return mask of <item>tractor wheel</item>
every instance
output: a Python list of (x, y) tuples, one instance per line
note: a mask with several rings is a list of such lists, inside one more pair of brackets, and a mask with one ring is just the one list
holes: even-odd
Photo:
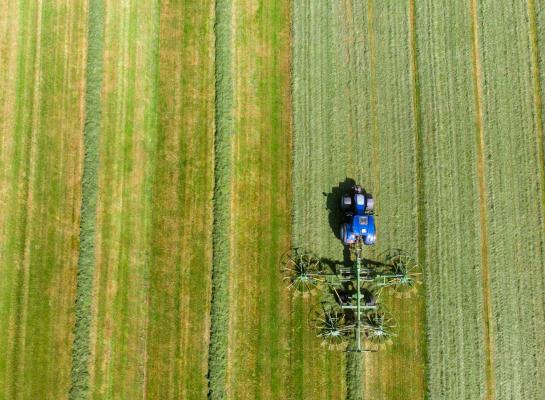
[(347, 223), (343, 223), (341, 226), (340, 232), (340, 236), (343, 243), (343, 244), (348, 245), (352, 243), (350, 240), (349, 235), (349, 226)]

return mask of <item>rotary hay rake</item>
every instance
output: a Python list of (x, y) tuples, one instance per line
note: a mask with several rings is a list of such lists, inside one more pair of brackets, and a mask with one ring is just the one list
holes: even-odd
[(387, 289), (394, 294), (395, 298), (409, 298), (418, 292), (418, 287), (421, 283), (421, 274), (419, 266), (414, 259), (404, 252), (400, 250), (395, 250), (386, 254), (383, 268), (378, 272), (374, 278), (374, 285), (378, 288), (379, 292), (383, 289)]
[(321, 346), (326, 347), (330, 350), (344, 350), (347, 346), (351, 335), (354, 329), (354, 325), (347, 325), (343, 311), (337, 310), (330, 306), (326, 306), (322, 304), (322, 309), (318, 312), (316, 312), (314, 326), (317, 332), (317, 337), (321, 339)]
[(390, 345), (393, 343), (392, 338), (397, 336), (394, 332), (395, 326), (393, 323), (393, 319), (389, 313), (382, 311), (372, 311), (367, 314), (363, 322), (363, 330), (365, 334), (365, 339), (370, 343), (377, 346), (381, 349), (385, 349), (386, 345)]
[(306, 298), (315, 293), (323, 286), (327, 287), (332, 297), (329, 302), (323, 302), (320, 311), (314, 316), (314, 326), (323, 346), (331, 350), (341, 350), (359, 352), (376, 351), (392, 344), (392, 339), (397, 336), (394, 332), (395, 327), (391, 315), (383, 310), (377, 300), (385, 288), (398, 298), (409, 297), (417, 291), (421, 273), (414, 259), (401, 250), (391, 251), (384, 256), (384, 262), (375, 262), (363, 259), (363, 244), (358, 241), (349, 247), (354, 259), (352, 266), (343, 266), (330, 271), (325, 269), (324, 265), (332, 261), (323, 261), (313, 253), (300, 248), (296, 248), (284, 254), (281, 260), (281, 269), (288, 288), (293, 291), (294, 295)]
[[(331, 350), (343, 350), (351, 352), (373, 352), (393, 344), (392, 338), (397, 336), (394, 332), (395, 327), (391, 315), (387, 312), (380, 310), (370, 310), (362, 315), (358, 329), (357, 313), (353, 312), (344, 313), (344, 310), (334, 306), (322, 304), (322, 308), (315, 313), (314, 322), (314, 327), (317, 333), (317, 337), (321, 339), (321, 346)], [(360, 335), (366, 345), (362, 347), (361, 343), (354, 348), (349, 347), (350, 342), (354, 335)], [(358, 343), (357, 336), (356, 343)]]
[(323, 272), (320, 259), (310, 252), (304, 250), (299, 248), (295, 248), (284, 254), (281, 260), (281, 269), (283, 276), (283, 280), (287, 282), (287, 288), (293, 291), (295, 296), (300, 295), (305, 298), (316, 293), (320, 284), (324, 281)]

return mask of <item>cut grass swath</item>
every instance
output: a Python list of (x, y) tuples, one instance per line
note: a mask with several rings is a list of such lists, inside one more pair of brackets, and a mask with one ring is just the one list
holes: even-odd
[(209, 395), (211, 400), (218, 400), (226, 398), (227, 341), (229, 301), (228, 282), (228, 276), (230, 268), (230, 213), (231, 191), (231, 140), (234, 133), (233, 108), (232, 47), (232, 28), (231, 24), (232, 12), (231, 0), (216, 0), (214, 32), (216, 36), (215, 47), (215, 78), (216, 84), (215, 107), (215, 121), (216, 125), (215, 140), (215, 150), (213, 214), (213, 234), (212, 287), (210, 341), (209, 356)]
[(71, 384), (69, 399), (74, 400), (80, 400), (87, 399), (89, 391), (89, 371), (91, 308), (93, 288), (93, 278), (95, 262), (95, 229), (98, 185), (99, 153), (99, 143), (101, 116), (101, 103), (103, 40), (104, 9), (102, 0), (89, 0), (87, 20), (87, 52), (84, 137), (83, 143), (84, 151), (82, 185), (82, 195), (80, 227), (80, 238), (77, 280), (74, 335), (74, 341), (72, 351), (72, 361)]

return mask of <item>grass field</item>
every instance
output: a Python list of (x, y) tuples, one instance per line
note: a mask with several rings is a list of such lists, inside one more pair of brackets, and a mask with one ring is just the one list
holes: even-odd
[[(545, 398), (545, 156), (543, 104), (545, 93), (545, 3), (541, 0), (514, 1), (382, 0), (238, 0), (12, 1), (0, 0), (0, 217), (0, 399), (394, 399), (496, 400)], [(397, 321), (394, 344), (376, 353), (341, 353), (322, 348), (311, 321), (323, 294), (308, 299), (291, 296), (279, 274), (279, 257), (292, 246), (303, 247), (332, 262), (346, 262), (348, 253), (338, 238), (340, 194), (354, 179), (376, 198), (378, 245), (366, 250), (365, 258), (379, 261), (386, 250), (400, 247), (422, 265), (424, 284), (415, 297), (400, 300), (385, 293), (380, 299)]]
[(1, 3), (0, 30), (0, 208), (0, 399), (24, 398), (59, 399), (66, 395), (70, 387), (71, 350), (75, 284), (78, 244), (82, 146), (86, 35), (86, 3), (82, 1), (59, 3), (29, 1), (11, 2)]

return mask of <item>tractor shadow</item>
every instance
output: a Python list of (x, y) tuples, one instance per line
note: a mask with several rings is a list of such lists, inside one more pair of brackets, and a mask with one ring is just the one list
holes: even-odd
[[(332, 187), (329, 193), (323, 193), (324, 197), (326, 197), (326, 207), (328, 211), (328, 219), (331, 230), (337, 239), (341, 241), (340, 229), (341, 225), (344, 221), (344, 216), (341, 207), (341, 201), (342, 195), (350, 191), (356, 183), (354, 179), (346, 177), (344, 181), (340, 182), (337, 186)], [(342, 263), (345, 267), (351, 265), (350, 251), (348, 246), (344, 246), (343, 253), (343, 259)]]
[(356, 183), (354, 179), (346, 177), (344, 181), (339, 183), (338, 186), (333, 187), (329, 193), (322, 193), (326, 198), (326, 207), (329, 213), (329, 225), (334, 234), (337, 239), (341, 240), (340, 233), (340, 228), (343, 221), (343, 213), (341, 209), (341, 199), (343, 194), (349, 192)]
[[(324, 257), (320, 258), (320, 263), (324, 266), (326, 266), (326, 272), (338, 275), (340, 270), (339, 267), (350, 267), (355, 263), (350, 257), (350, 252), (348, 246), (344, 246), (348, 253), (348, 259), (344, 258), (343, 260), (335, 260), (328, 258)], [(375, 270), (390, 268), (391, 266), (384, 262), (366, 258), (363, 258), (362, 261), (363, 267), (368, 269)]]
[(344, 266), (345, 266), (345, 264), (343, 260), (335, 260), (328, 258), (323, 257), (319, 259), (321, 264), (322, 265), (327, 267), (327, 272), (330, 273), (337, 275), (339, 272), (339, 267)]

